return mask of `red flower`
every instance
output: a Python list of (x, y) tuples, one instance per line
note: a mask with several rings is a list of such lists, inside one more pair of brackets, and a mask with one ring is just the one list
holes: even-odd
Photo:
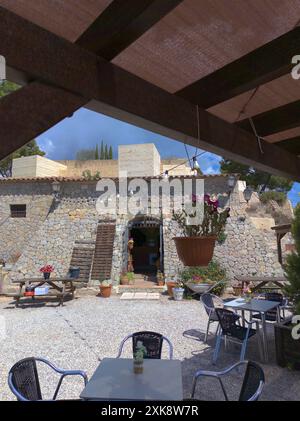
[(39, 271), (43, 273), (50, 273), (54, 271), (54, 267), (51, 265), (44, 265)]

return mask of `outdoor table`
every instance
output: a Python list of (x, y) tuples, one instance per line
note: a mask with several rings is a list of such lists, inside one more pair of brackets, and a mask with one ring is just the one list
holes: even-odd
[(133, 370), (133, 359), (117, 358), (104, 358), (100, 364), (80, 396), (82, 399), (89, 400), (183, 400), (182, 374), (181, 367), (181, 362), (177, 360), (145, 359), (143, 373), (139, 374), (135, 374)]
[(253, 292), (263, 287), (269, 283), (272, 283), (276, 285), (281, 289), (284, 287), (287, 282), (286, 278), (282, 277), (273, 277), (255, 276), (257, 277), (251, 276), (235, 276), (236, 280), (241, 283), (242, 289), (247, 285), (251, 283), (255, 285), (251, 288)]
[(264, 359), (267, 363), (268, 359), (267, 334), (266, 327), (266, 318), (265, 316), (267, 312), (273, 309), (277, 308), (278, 318), (280, 320), (280, 316), (278, 312), (280, 303), (278, 302), (261, 299), (253, 299), (252, 298), (250, 302), (246, 302), (244, 298), (238, 298), (228, 302), (224, 302), (224, 307), (226, 308), (230, 307), (236, 310), (241, 310), (242, 314), (242, 319), (245, 320), (245, 311), (249, 311), (252, 317), (252, 313), (260, 313), (261, 317), (262, 330), (263, 348)]
[(25, 278), (21, 280), (17, 280), (12, 282), (19, 285), (19, 293), (15, 295), (16, 303), (16, 307), (18, 306), (19, 302), (22, 297), (27, 298), (31, 296), (25, 296), (23, 290), (28, 286), (35, 284), (35, 288), (43, 286), (48, 285), (53, 289), (46, 294), (42, 295), (34, 296), (31, 297), (33, 300), (37, 297), (48, 296), (55, 296), (59, 297), (59, 305), (63, 305), (64, 300), (65, 296), (71, 294), (73, 300), (74, 294), (76, 288), (74, 285), (75, 278), (65, 277), (60, 278), (51, 278), (47, 279), (41, 278)]

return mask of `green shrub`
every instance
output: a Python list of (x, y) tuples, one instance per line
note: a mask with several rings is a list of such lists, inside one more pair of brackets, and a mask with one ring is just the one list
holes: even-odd
[(279, 205), (283, 205), (286, 201), (287, 198), (286, 193), (282, 192), (274, 191), (267, 191), (260, 194), (260, 201), (265, 204), (266, 203), (270, 202), (271, 200), (276, 201)]
[(214, 283), (222, 281), (219, 285), (214, 288), (211, 292), (217, 295), (221, 295), (224, 291), (225, 288), (228, 281), (227, 274), (226, 276), (226, 271), (219, 263), (215, 261), (211, 261), (207, 267), (192, 267), (186, 268), (182, 271), (180, 275), (183, 282), (185, 284), (193, 278), (193, 276), (199, 276), (204, 278), (204, 280), (209, 280)]
[(295, 314), (300, 314), (300, 207), (299, 203), (295, 210), (295, 218), (292, 225), (292, 233), (295, 243), (296, 251), (292, 253), (287, 256), (287, 262), (285, 267), (285, 271), (286, 277), (290, 284), (286, 286), (285, 291), (288, 296), (291, 300), (294, 306)]

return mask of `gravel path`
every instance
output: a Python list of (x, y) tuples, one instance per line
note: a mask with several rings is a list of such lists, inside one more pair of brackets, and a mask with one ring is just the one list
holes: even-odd
[[(232, 345), (226, 354), (223, 349), (217, 367), (212, 367), (211, 360), (214, 339), (212, 335), (207, 345), (202, 342), (207, 319), (204, 311), (198, 301), (174, 302), (163, 296), (160, 301), (122, 301), (117, 297), (102, 299), (98, 297), (86, 296), (69, 302), (63, 307), (56, 307), (49, 304), (39, 307), (14, 308), (9, 300), (0, 299), (0, 322), (6, 321), (6, 336), (1, 338), (1, 324), (0, 328), (0, 400), (10, 400), (14, 399), (7, 385), (7, 375), (10, 368), (16, 361), (28, 356), (43, 356), (61, 368), (85, 370), (91, 376), (102, 358), (116, 356), (120, 342), (127, 334), (140, 330), (151, 330), (160, 332), (171, 340), (174, 346), (174, 358), (182, 360), (184, 392), (186, 397), (189, 397), (193, 373), (199, 369), (220, 369), (237, 361), (239, 350)], [(267, 400), (300, 400), (300, 372), (294, 372), (275, 366), (273, 354), (270, 363), (263, 366), (267, 381), (263, 396)], [(222, 396), (217, 385), (210, 380), (204, 380), (198, 389), (198, 397), (202, 399), (217, 399)], [(82, 389), (82, 383), (78, 380), (67, 379), (62, 389), (61, 398), (77, 398)], [(42, 369), (40, 373), (43, 394), (46, 398), (51, 396), (56, 379), (50, 371)], [(232, 393), (232, 398), (236, 397), (234, 391), (240, 383), (238, 374), (228, 380), (228, 386)], [(252, 340), (247, 357), (259, 361), (255, 339)], [(124, 351), (124, 356), (130, 356), (130, 344)], [(274, 348), (273, 337), (269, 346)]]

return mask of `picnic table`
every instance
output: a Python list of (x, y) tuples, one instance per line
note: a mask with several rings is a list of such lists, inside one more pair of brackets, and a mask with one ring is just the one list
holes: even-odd
[(164, 401), (183, 400), (183, 390), (182, 381), (181, 360), (144, 359), (143, 365), (144, 367), (143, 373), (135, 374), (133, 370), (133, 359), (119, 358), (104, 358), (81, 394), (80, 397), (85, 400), (102, 400), (106, 401), (117, 400), (147, 400), (154, 401), (159, 400)]
[[(19, 291), (14, 297), (16, 300), (16, 308), (19, 304), (21, 298), (31, 298), (34, 302), (36, 297), (42, 297), (49, 296), (47, 297), (56, 296), (59, 300), (59, 305), (63, 305), (64, 300), (66, 296), (71, 295), (72, 299), (74, 298), (74, 294), (76, 289), (74, 282), (76, 282), (76, 278), (64, 277), (59, 278), (51, 278), (47, 279), (41, 278), (25, 278), (21, 280), (17, 280), (12, 282), (19, 285)], [(29, 297), (24, 294), (26, 287), (34, 285), (34, 288), (41, 287), (48, 285), (51, 289), (45, 294), (40, 294), (36, 296), (34, 295)]]
[(253, 292), (264, 287), (269, 283), (273, 283), (274, 284), (281, 289), (286, 285), (287, 281), (285, 277), (276, 277), (254, 276), (235, 276), (235, 278), (240, 284), (241, 282), (242, 289), (246, 286), (244, 285), (248, 285), (251, 283), (255, 285), (251, 288)]

